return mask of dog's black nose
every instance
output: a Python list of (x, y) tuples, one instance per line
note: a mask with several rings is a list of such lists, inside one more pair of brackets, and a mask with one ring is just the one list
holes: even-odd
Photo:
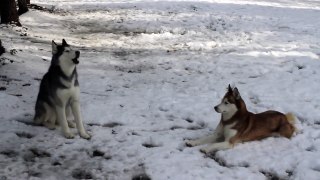
[(214, 107), (215, 111), (218, 111), (218, 107), (216, 106)]
[(80, 55), (80, 51), (77, 51), (75, 52), (77, 57), (81, 56)]

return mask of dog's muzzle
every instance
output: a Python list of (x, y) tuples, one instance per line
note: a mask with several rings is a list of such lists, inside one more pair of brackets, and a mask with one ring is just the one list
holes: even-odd
[(78, 59), (80, 56), (80, 52), (78, 51), (75, 52), (76, 56), (74, 59), (71, 60), (76, 64), (79, 64), (79, 60)]

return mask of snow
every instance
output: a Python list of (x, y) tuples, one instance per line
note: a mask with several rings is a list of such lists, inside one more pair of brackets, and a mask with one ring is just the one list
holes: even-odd
[[(302, 179), (315, 180), (320, 178), (320, 126), (319, 99), (320, 37), (320, 1), (316, 0), (226, 0), (176, 1), (120, 0), (115, 1), (87, 0), (74, 1), (68, 0), (35, 0), (31, 2), (51, 9), (56, 13), (32, 10), (20, 17), (23, 27), (0, 25), (0, 36), (4, 46), (9, 51), (15, 48), (16, 54), (12, 55), (8, 52), (3, 55), (5, 65), (0, 66), (0, 119), (2, 124), (0, 128), (0, 179), (109, 179), (113, 180), (126, 179), (145, 174), (153, 180), (174, 179), (273, 179)], [(51, 40), (61, 41), (62, 37), (82, 52), (78, 69), (81, 94), (81, 106), (86, 128), (92, 134), (92, 139), (88, 141), (77, 136), (73, 139), (65, 139), (59, 129), (51, 131), (43, 127), (27, 124), (32, 120), (36, 98), (41, 77), (46, 72), (51, 60)], [(201, 137), (211, 133), (221, 118), (212, 108), (221, 100), (229, 83), (237, 86), (250, 111), (259, 112), (272, 109), (284, 112), (293, 112), (297, 117), (298, 133), (291, 139), (274, 137), (238, 145), (232, 149), (220, 151), (210, 158), (199, 152), (200, 147), (186, 148), (183, 140)]]

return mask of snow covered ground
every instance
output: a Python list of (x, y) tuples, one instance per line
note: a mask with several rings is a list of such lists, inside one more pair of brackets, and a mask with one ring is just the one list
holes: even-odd
[[(23, 27), (0, 25), (0, 38), (8, 51), (15, 49), (17, 53), (5, 53), (0, 59), (0, 91), (0, 143), (0, 179), (99, 179), (122, 180), (146, 177), (156, 180), (171, 179), (175, 180), (252, 179), (302, 179), (315, 180), (320, 178), (320, 100), (319, 96), (320, 82), (320, 0), (212, 0), (190, 1), (112, 0), (108, 1), (98, 0), (32, 0), (33, 3), (47, 7), (55, 13), (33, 10), (20, 17)], [(73, 139), (65, 139), (59, 130), (52, 131), (42, 127), (33, 126), (27, 123), (32, 121), (35, 102), (41, 77), (46, 72), (51, 60), (51, 40), (59, 41), (63, 38), (81, 50), (81, 56), (78, 68), (81, 93), (81, 105), (86, 127), (92, 135), (92, 139), (88, 141), (77, 137)], [(297, 125), (299, 132), (290, 140), (283, 138), (270, 138), (260, 141), (241, 144), (232, 149), (218, 152), (210, 158), (199, 152), (200, 147), (186, 148), (183, 140), (200, 137), (211, 133), (219, 121), (219, 114), (213, 111), (213, 106), (219, 103), (229, 83), (237, 86), (250, 111), (259, 112), (272, 109), (284, 112), (293, 112), (298, 118)]]

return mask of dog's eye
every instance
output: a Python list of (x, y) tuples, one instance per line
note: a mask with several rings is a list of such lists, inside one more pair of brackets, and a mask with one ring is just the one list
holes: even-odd
[(65, 50), (65, 52), (71, 52), (69, 50)]
[(226, 102), (225, 102), (226, 105), (230, 103)]

